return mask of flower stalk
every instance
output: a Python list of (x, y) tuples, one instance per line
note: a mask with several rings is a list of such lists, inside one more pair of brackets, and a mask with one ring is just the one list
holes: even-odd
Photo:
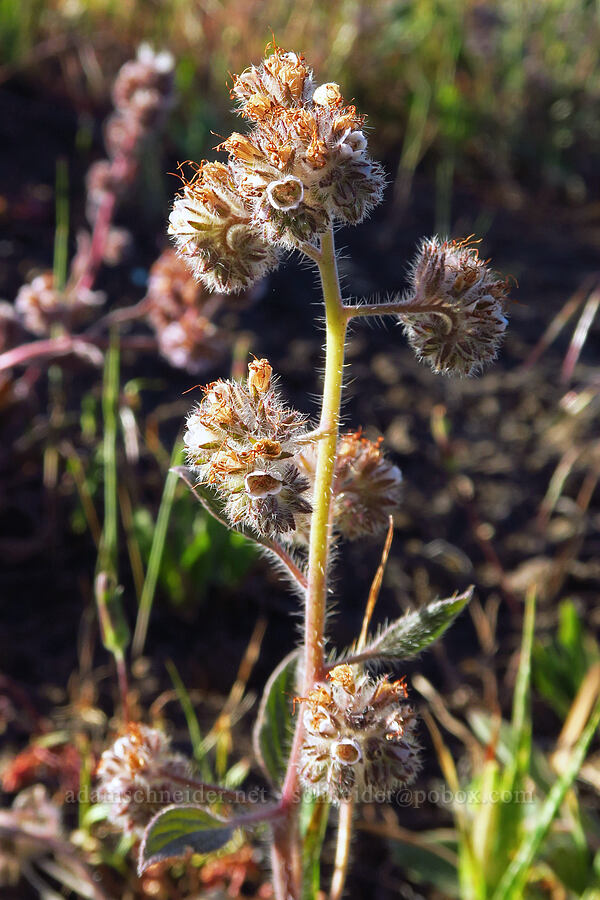
[(318, 264), (322, 287), (326, 318), (326, 346), (325, 375), (319, 431), (324, 435), (318, 444), (317, 459), (310, 536), (305, 618), (304, 662), (304, 691), (309, 691), (324, 674), (324, 636), (327, 594), (327, 577), (332, 529), (332, 492), (339, 427), (343, 374), (345, 341), (348, 319), (343, 307), (336, 260), (333, 232), (331, 228), (322, 238), (321, 258)]

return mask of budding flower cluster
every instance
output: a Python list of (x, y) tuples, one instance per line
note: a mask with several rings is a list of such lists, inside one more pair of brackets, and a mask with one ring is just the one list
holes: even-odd
[(145, 828), (153, 816), (165, 806), (175, 802), (191, 773), (190, 761), (170, 749), (170, 740), (159, 730), (131, 722), (126, 733), (102, 754), (97, 770), (99, 801), (107, 804), (109, 809), (108, 819), (126, 833), (133, 833), (141, 837)]
[(150, 269), (146, 301), (148, 305), (147, 320), (155, 332), (160, 353), (175, 367), (197, 374), (214, 364), (225, 352), (227, 344), (224, 333), (211, 321), (210, 315), (220, 300), (219, 295), (208, 295), (202, 286), (195, 281), (188, 268), (172, 249), (163, 252)]
[(485, 364), (494, 360), (507, 325), (504, 304), (507, 293), (507, 281), (502, 279), (479, 258), (477, 248), (469, 245), (468, 241), (441, 241), (435, 237), (423, 242), (413, 266), (412, 277), (414, 290), (406, 302), (416, 310), (399, 315), (409, 342), (421, 360), (429, 362), (434, 372), (445, 374), (472, 375), (478, 372)]
[[(402, 488), (402, 475), (399, 469), (385, 458), (382, 448), (383, 437), (374, 442), (366, 438), (358, 431), (341, 435), (338, 442), (333, 485), (333, 511), (335, 528), (346, 538), (351, 540), (378, 533), (387, 527), (390, 515), (400, 502)], [(299, 457), (300, 464), (310, 481), (314, 483), (317, 449), (315, 445), (309, 445)]]
[(306, 431), (306, 420), (300, 413), (285, 406), (271, 384), (272, 369), (266, 359), (251, 362), (246, 383), (221, 380), (206, 385), (204, 398), (188, 417), (184, 440), (189, 464), (197, 470), (201, 480), (213, 488), (224, 503), (225, 512), (232, 524), (243, 523), (262, 535), (271, 536), (292, 532), (296, 526), (296, 516), (310, 512), (311, 507), (304, 495), (309, 487), (309, 480), (301, 475), (295, 459)]
[(174, 204), (169, 230), (182, 254), (209, 288), (232, 292), (250, 284), (278, 263), (278, 247), (294, 248), (301, 242), (314, 243), (336, 220), (356, 225), (381, 200), (384, 182), (381, 168), (368, 157), (362, 118), (353, 106), (345, 105), (338, 86), (332, 83), (315, 87), (313, 75), (302, 56), (276, 48), (257, 68), (253, 66), (234, 78), (232, 96), (239, 104), (241, 114), (253, 124), (249, 134), (233, 133), (221, 146), (229, 155), (228, 166), (203, 163)]
[(336, 803), (351, 798), (368, 800), (383, 793), (388, 793), (413, 781), (421, 767), (419, 755), (420, 748), (415, 734), (416, 718), (413, 709), (403, 702), (407, 696), (404, 681), (390, 682), (387, 676), (375, 679), (349, 665), (338, 665), (330, 672), (328, 681), (319, 684), (303, 699), (306, 704), (304, 715), (305, 734), (299, 762), (299, 773), (302, 786), (310, 793)]

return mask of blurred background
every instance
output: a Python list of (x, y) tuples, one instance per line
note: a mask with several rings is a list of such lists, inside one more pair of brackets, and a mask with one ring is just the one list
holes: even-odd
[[(247, 297), (214, 302), (168, 276), (169, 291), (203, 317), (201, 336), (187, 332), (184, 353), (163, 340), (174, 315), (149, 300), (152, 271), (167, 248), (166, 225), (180, 161), (222, 158), (213, 148), (243, 124), (231, 109), (231, 75), (261, 60), (268, 41), (304, 54), (320, 82), (338, 81), (345, 97), (366, 114), (371, 153), (389, 173), (385, 201), (367, 224), (338, 232), (347, 296), (385, 295), (404, 290), (407, 267), (421, 237), (481, 238), (481, 254), (513, 281), (509, 331), (499, 362), (480, 379), (448, 381), (418, 364), (396, 328), (355, 327), (350, 340), (345, 425), (384, 437), (390, 457), (404, 470), (405, 492), (377, 613), (378, 620), (475, 583), (477, 598), (439, 648), (407, 668), (412, 698), (432, 726), (422, 729), (427, 761), (422, 783), (427, 788), (453, 776), (439, 761), (449, 747), (462, 785), (481, 779), (486, 752), (508, 766), (517, 743), (498, 724), (511, 718), (527, 590), (537, 594), (536, 628), (531, 651), (534, 693), (528, 721), (534, 735), (537, 768), (521, 774), (542, 799), (563, 763), (554, 756), (572, 710), (584, 711), (599, 693), (600, 441), (598, 434), (600, 323), (600, 9), (596, 0), (495, 0), (376, 0), (285, 4), (278, 0), (118, 0), (0, 0), (0, 595), (0, 774), (6, 810), (20, 792), (41, 781), (58, 809), (68, 786), (87, 780), (118, 721), (116, 679), (98, 630), (93, 585), (107, 516), (115, 523), (111, 566), (123, 589), (122, 610), (137, 640), (129, 659), (132, 716), (162, 721), (221, 777), (233, 767), (240, 778), (258, 779), (249, 748), (252, 707), (273, 667), (295, 644), (296, 601), (250, 545), (211, 520), (168, 472), (195, 384), (243, 373), (250, 353), (268, 357), (290, 402), (316, 418), (322, 337), (314, 273), (294, 257)], [(114, 231), (93, 279), (105, 302), (95, 318), (136, 307), (139, 315), (118, 317), (121, 346), (110, 355), (108, 328), (98, 337), (99, 360), (61, 349), (66, 332), (33, 327), (14, 304), (22, 288), (48, 272), (62, 291), (90, 223), (90, 167), (104, 159), (114, 79), (143, 41), (174, 58), (174, 98), (163, 124), (145, 145), (112, 216)], [(458, 897), (460, 831), (451, 811), (427, 801), (419, 810), (365, 810), (350, 897)], [(113, 897), (176, 897), (230, 889), (228, 896), (269, 896), (266, 869), (247, 847), (217, 873), (162, 873), (140, 880), (98, 813), (63, 809), (65, 834)], [(572, 844), (563, 826), (545, 836), (542, 871), (530, 896), (598, 898), (600, 827), (596, 816), (600, 766), (597, 750), (571, 799)], [(358, 632), (381, 541), (343, 548), (337, 574), (336, 641), (344, 647)], [(10, 847), (10, 898), (42, 895), (27, 874), (30, 856)], [(55, 870), (42, 876), (65, 896), (76, 896)], [(36, 341), (56, 340), (50, 350), (26, 349)], [(477, 811), (468, 809), (470, 828), (482, 829)], [(566, 733), (572, 748), (584, 724)], [(228, 695), (230, 716), (218, 717)], [(412, 831), (432, 834), (415, 844)]]

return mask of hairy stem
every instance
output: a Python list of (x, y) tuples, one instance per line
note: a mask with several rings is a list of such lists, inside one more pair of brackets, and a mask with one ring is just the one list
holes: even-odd
[[(321, 414), (318, 430), (319, 438), (311, 523), (306, 594), (303, 671), (304, 675), (303, 692), (307, 694), (325, 675), (324, 645), (327, 592), (327, 578), (332, 528), (331, 514), (334, 471), (339, 427), (343, 374), (345, 340), (348, 316), (343, 307), (337, 269), (333, 230), (322, 236), (320, 255), (317, 260), (320, 274), (326, 318), (326, 352), (324, 385)], [(302, 892), (301, 857), (298, 817), (298, 762), (302, 741), (302, 720), (299, 716), (281, 797), (285, 817), (273, 829), (272, 863), (275, 894), (278, 900), (296, 900)]]
[(319, 442), (316, 468), (310, 536), (306, 599), (304, 654), (304, 689), (307, 693), (324, 675), (324, 635), (327, 593), (327, 576), (331, 539), (331, 514), (333, 481), (339, 426), (343, 374), (345, 338), (348, 319), (343, 307), (337, 269), (333, 233), (332, 229), (323, 236), (319, 267), (326, 317), (326, 354), (324, 387), (319, 431), (324, 435)]
[(349, 304), (343, 306), (344, 313), (350, 318), (355, 318), (373, 316), (380, 317), (385, 315), (436, 314), (452, 322), (452, 316), (447, 306), (443, 305), (439, 302), (433, 302), (425, 303), (420, 300), (412, 299), (371, 303), (362, 303), (354, 305)]

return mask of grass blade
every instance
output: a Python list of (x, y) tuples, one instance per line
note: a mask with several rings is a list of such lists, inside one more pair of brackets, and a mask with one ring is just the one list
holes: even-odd
[[(167, 475), (153, 536), (147, 570), (141, 595), (132, 648), (133, 657), (139, 657), (143, 652), (162, 559), (163, 555), (169, 521), (174, 500), (176, 488), (179, 476), (176, 472), (170, 469)], [(174, 466), (181, 451), (181, 442), (177, 440), (173, 449), (170, 466)]]
[(536, 854), (562, 804), (566, 794), (576, 777), (585, 759), (589, 745), (600, 723), (600, 702), (596, 704), (588, 723), (565, 766), (563, 773), (554, 784), (539, 811), (535, 821), (523, 840), (516, 854), (501, 880), (491, 900), (516, 900), (523, 896), (523, 887), (526, 881), (528, 872)]
[(119, 392), (119, 374), (120, 354), (118, 336), (113, 332), (106, 359), (103, 384), (102, 405), (104, 424), (103, 453), (104, 477), (104, 524), (98, 560), (98, 572), (103, 571), (117, 577), (118, 541), (117, 462), (116, 444), (117, 440), (117, 408)]

